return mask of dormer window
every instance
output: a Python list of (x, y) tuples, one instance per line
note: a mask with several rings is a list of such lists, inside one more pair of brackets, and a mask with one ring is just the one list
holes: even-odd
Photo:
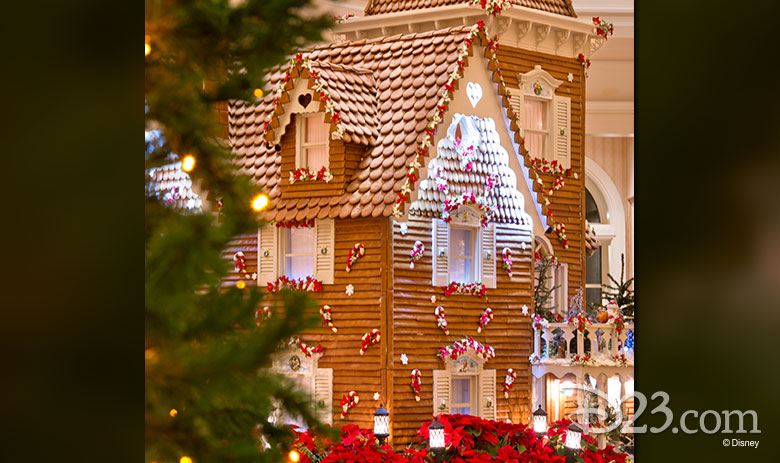
[(330, 125), (324, 122), (324, 113), (313, 113), (311, 114), (298, 114), (296, 122), (297, 145), (296, 154), (296, 168), (307, 168), (316, 171), (323, 167), (329, 167), (329, 151), (328, 140)]

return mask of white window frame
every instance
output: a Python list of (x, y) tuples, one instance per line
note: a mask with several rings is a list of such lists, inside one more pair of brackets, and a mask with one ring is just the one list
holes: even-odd
[(296, 168), (309, 168), (308, 161), (308, 157), (305, 151), (310, 148), (324, 146), (326, 154), (326, 160), (325, 167), (329, 169), (329, 146), (330, 136), (326, 134), (325, 142), (305, 142), (306, 126), (306, 119), (318, 117), (324, 124), (324, 113), (320, 112), (314, 113), (300, 113), (296, 115), (296, 156), (295, 160)]
[[(480, 265), (481, 259), (481, 231), (479, 226), (475, 226), (464, 223), (457, 223), (453, 221), (449, 224), (448, 231), (449, 236), (448, 259), (448, 277), (449, 281), (457, 281), (460, 283), (471, 283), (479, 281), (481, 274), (481, 269)], [(471, 281), (465, 281), (455, 280), (452, 273), (453, 265), (452, 266), (453, 259), (464, 259), (468, 256), (455, 256), (453, 253), (454, 246), (452, 244), (452, 232), (454, 229), (467, 230), (471, 231), (472, 241), (470, 244), (472, 265), (472, 277)]]
[(288, 257), (305, 256), (312, 256), (312, 263), (311, 272), (306, 274), (309, 275), (314, 276), (317, 263), (317, 242), (316, 229), (312, 227), (312, 245), (311, 243), (312, 252), (303, 254), (299, 253), (294, 253), (288, 254), (286, 250), (289, 233), (292, 233), (293, 228), (278, 227), (279, 259), (278, 265), (279, 271), (279, 275), (286, 275), (287, 266), (286, 265), (286, 260)]
[[(476, 416), (489, 419), (495, 419), (497, 412), (497, 397), (498, 391), (495, 383), (496, 369), (485, 369), (486, 360), (478, 356), (470, 346), (456, 361), (449, 358), (444, 360), (444, 368), (434, 371), (434, 399), (433, 408), (434, 416), (443, 413), (453, 413), (452, 407), (469, 405), (470, 409), (470, 416)], [(453, 389), (452, 379), (470, 377), (470, 403), (452, 403)], [(462, 356), (476, 363), (476, 371), (461, 373), (455, 371), (455, 366)], [(437, 381), (446, 381), (446, 392), (447, 396), (444, 400), (444, 410), (440, 409), (441, 396), (437, 396)], [(486, 381), (489, 385), (489, 390), (485, 390)], [(486, 404), (489, 399), (490, 405)]]
[(542, 153), (531, 153), (532, 156), (540, 156), (544, 159), (552, 159), (551, 148), (552, 143), (551, 130), (553, 123), (551, 112), (551, 98), (544, 98), (526, 95), (524, 99), (524, 105), (526, 101), (537, 101), (543, 103), (545, 108), (545, 124), (546, 130), (535, 129), (530, 127), (530, 122), (524, 119), (523, 136), (525, 136), (525, 132), (541, 134), (545, 135), (544, 150)]
[[(513, 110), (519, 118), (518, 123), (520, 133), (524, 138), (526, 130), (536, 133), (542, 133), (546, 135), (544, 153), (530, 153), (533, 157), (538, 156), (550, 162), (556, 158), (556, 146), (559, 142), (558, 131), (567, 141), (566, 158), (559, 160), (564, 168), (569, 168), (571, 164), (571, 103), (568, 97), (556, 95), (555, 92), (564, 82), (556, 79), (552, 75), (542, 69), (541, 65), (535, 65), (533, 70), (518, 74), (518, 81), (521, 88), (513, 90), (510, 102)], [(529, 128), (524, 116), (524, 105), (526, 100), (542, 101), (546, 103), (546, 131), (541, 131), (537, 129)], [(567, 127), (559, 126), (556, 120), (557, 104), (563, 103), (568, 104)]]

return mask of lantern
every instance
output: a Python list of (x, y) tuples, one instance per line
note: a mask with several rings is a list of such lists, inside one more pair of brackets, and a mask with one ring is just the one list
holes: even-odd
[(437, 456), (437, 457), (441, 454), (445, 447), (444, 430), (444, 426), (434, 418), (433, 422), (428, 426), (429, 434), (429, 447)]
[(580, 450), (580, 443), (583, 429), (576, 423), (574, 421), (568, 428), (565, 444), (566, 448), (571, 450), (576, 451)]
[(537, 435), (537, 437), (543, 436), (547, 431), (547, 421), (548, 419), (546, 411), (542, 409), (541, 405), (539, 405), (538, 409), (533, 412), (533, 428)]
[(379, 441), (380, 445), (384, 445), (384, 441), (389, 435), (389, 412), (385, 409), (381, 403), (380, 406), (374, 413), (374, 435)]

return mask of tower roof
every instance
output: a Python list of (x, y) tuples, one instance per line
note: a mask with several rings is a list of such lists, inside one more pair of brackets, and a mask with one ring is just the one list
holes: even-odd
[[(365, 10), (366, 16), (430, 8), (460, 4), (470, 3), (470, 0), (369, 0)], [(577, 17), (572, 4), (572, 0), (512, 0), (513, 4), (519, 6), (571, 17)]]

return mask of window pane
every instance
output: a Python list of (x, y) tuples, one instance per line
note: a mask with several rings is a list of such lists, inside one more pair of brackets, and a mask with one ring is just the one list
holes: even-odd
[(305, 118), (305, 126), (306, 128), (304, 140), (307, 143), (319, 143), (317, 142), (325, 143), (327, 140), (329, 125), (323, 122), (323, 117), (321, 114)]
[(474, 264), (472, 258), (450, 258), (450, 267), (449, 271), (451, 280), (464, 283), (473, 282), (473, 270)]
[(536, 130), (547, 130), (547, 121), (546, 123), (547, 115), (547, 102), (530, 99), (525, 99), (524, 104), (524, 120), (525, 128), (528, 128)]
[(602, 284), (602, 270), (601, 266), (602, 250), (600, 246), (593, 254), (592, 256), (586, 258), (586, 284)]
[(304, 227), (296, 228), (285, 229), (285, 254), (314, 254), (314, 228)]
[(526, 131), (524, 133), (524, 142), (526, 148), (530, 153), (534, 157), (543, 158), (545, 151), (546, 135), (544, 134)]
[(450, 236), (450, 245), (451, 249), (450, 255), (467, 257), (472, 255), (472, 239), (473, 231), (468, 229), (452, 228)]
[(311, 254), (306, 256), (294, 256), (285, 258), (285, 275), (289, 278), (301, 279), (313, 275), (314, 263), (314, 258)]
[(304, 162), (308, 168), (315, 170), (319, 170), (320, 168), (328, 166), (328, 156), (327, 145), (305, 148), (305, 153), (306, 151)]
[(586, 302), (589, 304), (594, 303), (592, 304), (602, 305), (602, 299), (601, 295), (602, 293), (601, 288), (586, 288)]
[(451, 403), (456, 406), (451, 407), (451, 413), (466, 414), (470, 414), (471, 410), (471, 378), (466, 377), (456, 378), (452, 378)]
[(590, 192), (586, 188), (586, 220), (591, 223), (601, 223), (600, 212), (596, 203), (593, 197)]

